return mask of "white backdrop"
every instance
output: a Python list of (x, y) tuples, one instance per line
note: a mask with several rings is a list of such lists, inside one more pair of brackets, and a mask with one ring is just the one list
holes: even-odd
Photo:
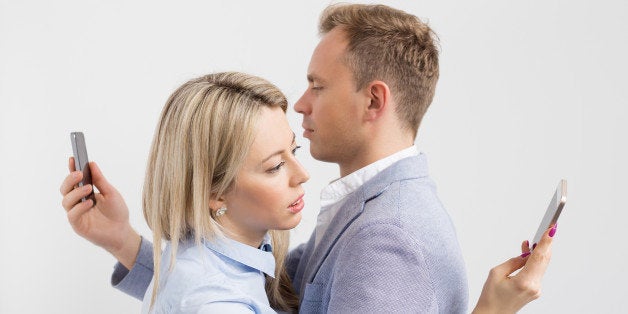
[[(468, 269), (471, 307), (475, 304), (489, 268), (519, 253), (519, 242), (532, 237), (559, 178), (568, 179), (569, 196), (556, 238), (552, 262), (544, 281), (543, 296), (521, 312), (531, 313), (628, 313), (625, 263), (628, 258), (625, 225), (628, 215), (622, 196), (628, 191), (627, 119), (628, 27), (628, 1), (530, 1), (518, 2), (486, 1), (384, 1), (428, 20), (441, 39), (441, 77), (434, 102), (425, 119), (416, 143), (428, 156), (439, 193), (455, 223)], [(147, 153), (158, 115), (169, 94), (186, 80), (213, 71), (236, 70), (263, 76), (278, 85), (294, 104), (306, 86), (305, 74), (311, 52), (318, 41), (316, 28), (318, 15), (327, 3), (232, 1), (170, 1), (14, 1), (0, 0), (0, 313), (130, 313), (139, 311), (141, 303), (111, 288), (108, 280), (115, 260), (72, 232), (60, 203), (59, 185), (67, 172), (67, 159), (71, 152), (69, 133), (78, 129), (85, 132), (90, 159), (98, 162), (108, 179), (122, 192), (130, 208), (132, 224), (145, 236), (151, 236), (141, 214), (141, 190)], [(308, 143), (300, 137), (300, 117), (291, 110), (288, 116), (303, 148), (300, 158), (313, 177), (306, 185), (306, 207), (302, 224), (293, 231), (293, 244), (306, 241), (315, 224), (320, 189), (337, 175), (337, 167), (312, 160), (308, 153)]]

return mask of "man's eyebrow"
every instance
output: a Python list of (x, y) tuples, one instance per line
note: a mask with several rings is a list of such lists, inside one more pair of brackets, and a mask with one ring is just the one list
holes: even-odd
[(320, 78), (320, 77), (310, 73), (310, 74), (307, 75), (307, 79), (309, 83), (313, 83), (315, 81), (322, 83), (324, 83), (324, 80)]
[[(278, 155), (284, 152), (283, 148), (282, 150), (279, 150), (273, 153), (264, 159), (263, 159), (261, 163), (263, 163), (265, 162), (274, 156)], [(296, 136), (294, 132), (292, 132), (293, 136), (292, 140), (291, 145), (295, 143)]]

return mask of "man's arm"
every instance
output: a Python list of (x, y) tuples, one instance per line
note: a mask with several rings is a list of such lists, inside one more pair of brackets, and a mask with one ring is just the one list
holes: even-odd
[[(94, 193), (96, 204), (90, 199), (80, 203), (80, 200), (90, 194), (93, 189), (92, 185), (77, 187), (78, 182), (82, 180), (82, 171), (75, 171), (74, 161), (71, 156), (68, 166), (70, 173), (61, 184), (60, 191), (63, 196), (62, 204), (66, 211), (69, 223), (77, 234), (109, 252), (119, 261), (120, 265), (116, 266), (112, 282), (117, 282), (120, 289), (129, 294), (137, 297), (137, 288), (127, 292), (123, 283), (127, 280), (132, 281), (141, 280), (133, 285), (144, 286), (144, 281), (148, 278), (147, 286), (152, 277), (152, 247), (149, 241), (143, 241), (139, 234), (131, 227), (129, 220), (129, 211), (120, 193), (107, 181), (96, 163), (90, 161), (90, 167), (93, 185), (98, 189), (100, 193)], [(132, 269), (128, 274), (132, 277), (126, 278), (124, 270)], [(135, 268), (136, 258), (140, 266)], [(139, 271), (145, 267), (147, 271)]]

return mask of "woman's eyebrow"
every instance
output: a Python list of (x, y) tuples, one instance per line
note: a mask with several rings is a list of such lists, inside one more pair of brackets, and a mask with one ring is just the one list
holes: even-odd
[[(273, 153), (264, 159), (263, 159), (261, 163), (263, 163), (265, 162), (274, 156), (278, 155), (284, 152), (284, 148)], [(294, 132), (292, 132), (293, 136), (292, 138), (291, 145), (295, 143), (296, 136)]]

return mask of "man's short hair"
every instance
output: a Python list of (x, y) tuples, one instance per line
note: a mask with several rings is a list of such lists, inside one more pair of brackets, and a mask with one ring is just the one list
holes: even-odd
[(374, 80), (381, 80), (388, 84), (397, 106), (396, 112), (404, 127), (412, 130), (415, 137), (422, 118), (433, 98), (439, 74), (437, 36), (428, 25), (415, 16), (402, 11), (383, 5), (342, 4), (328, 6), (323, 12), (320, 19), (319, 32), (325, 34), (340, 26), (348, 38), (348, 46), (345, 61), (353, 73), (357, 89), (361, 89)]

